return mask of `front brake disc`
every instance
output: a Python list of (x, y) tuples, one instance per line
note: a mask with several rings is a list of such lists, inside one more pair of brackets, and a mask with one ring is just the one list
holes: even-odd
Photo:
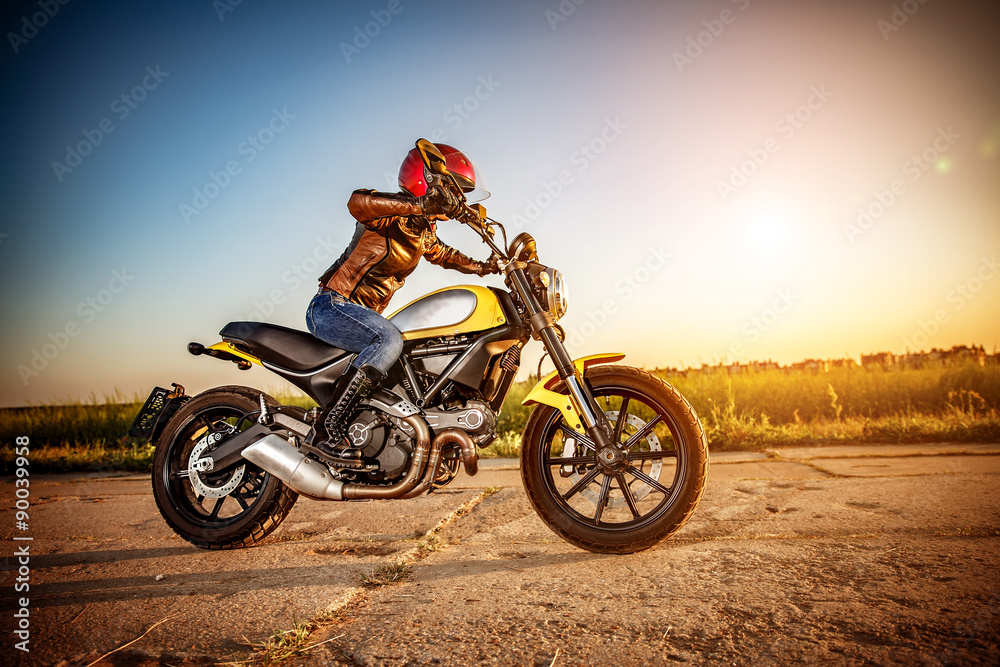
[[(636, 503), (642, 499), (651, 492), (651, 487), (644, 483), (634, 479), (628, 486)], [(583, 496), (596, 505), (599, 499), (600, 484), (595, 482), (589, 485), (580, 491)], [(637, 432), (645, 426), (646, 422), (634, 414), (629, 414), (626, 420), (626, 426), (635, 429), (632, 433)], [(612, 496), (608, 499), (607, 507), (612, 508), (626, 507), (627, 503), (624, 496), (619, 489), (619, 495)], [(655, 434), (651, 432), (642, 439), (648, 444), (648, 451), (661, 451), (660, 442)], [(647, 475), (657, 482), (662, 466), (660, 459), (653, 459)], [(604, 412), (612, 423), (617, 422), (618, 410)], [(581, 476), (580, 471), (575, 469), (569, 478), (575, 483), (580, 482)]]

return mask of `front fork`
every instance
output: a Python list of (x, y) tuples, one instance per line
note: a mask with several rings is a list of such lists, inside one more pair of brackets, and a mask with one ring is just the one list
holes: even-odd
[[(608, 363), (622, 359), (624, 354), (591, 355), (574, 361), (567, 352), (551, 314), (539, 305), (531, 288), (525, 270), (515, 264), (507, 274), (528, 310), (530, 316), (529, 323), (534, 336), (542, 341), (555, 366), (555, 371), (538, 383), (524, 399), (523, 404), (544, 403), (560, 410), (568, 427), (587, 435), (594, 446), (598, 461), (610, 468), (620, 467), (626, 459), (624, 454), (610, 436), (611, 430), (603, 410), (599, 407), (583, 379), (586, 367), (596, 363)], [(568, 395), (550, 391), (549, 386), (555, 383), (556, 374), (563, 381), (568, 391)]]

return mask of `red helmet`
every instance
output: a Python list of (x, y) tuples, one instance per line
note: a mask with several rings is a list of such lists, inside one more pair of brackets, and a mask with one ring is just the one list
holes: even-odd
[[(439, 143), (435, 146), (445, 157), (445, 163), (447, 168), (455, 178), (470, 202), (480, 201), (488, 197), (489, 193), (483, 186), (476, 169), (470, 159), (457, 149), (448, 145)], [(418, 150), (414, 147), (408, 153), (401, 165), (398, 176), (399, 185), (401, 189), (416, 197), (422, 196), (426, 193), (427, 187), (425, 176), (424, 165)]]

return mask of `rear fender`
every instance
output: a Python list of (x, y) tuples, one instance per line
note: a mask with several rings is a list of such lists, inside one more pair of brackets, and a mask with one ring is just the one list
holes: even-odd
[(211, 346), (206, 347), (199, 343), (192, 342), (188, 346), (188, 351), (193, 355), (206, 355), (236, 363), (241, 370), (248, 370), (252, 364), (263, 366), (259, 358), (242, 351), (237, 348), (226, 341), (221, 341)]
[[(550, 406), (560, 411), (567, 426), (579, 432), (584, 432), (581, 417), (573, 405), (568, 394), (559, 393), (551, 389), (561, 380), (557, 371), (553, 371), (539, 381), (528, 393), (522, 401), (522, 405), (542, 404)], [(605, 353), (591, 355), (579, 358), (573, 361), (577, 374), (581, 379), (585, 376), (587, 368), (594, 365), (614, 363), (626, 357), (621, 353)]]

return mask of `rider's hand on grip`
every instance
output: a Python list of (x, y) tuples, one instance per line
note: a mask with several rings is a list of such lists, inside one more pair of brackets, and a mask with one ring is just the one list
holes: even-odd
[(438, 215), (444, 215), (450, 218), (456, 218), (462, 213), (463, 209), (459, 200), (447, 187), (439, 186), (432, 186), (424, 196), (417, 199), (425, 216)]
[(483, 276), (496, 273), (500, 273), (499, 258), (494, 254), (485, 262), (481, 264), (481, 268), (477, 271), (478, 275)]

